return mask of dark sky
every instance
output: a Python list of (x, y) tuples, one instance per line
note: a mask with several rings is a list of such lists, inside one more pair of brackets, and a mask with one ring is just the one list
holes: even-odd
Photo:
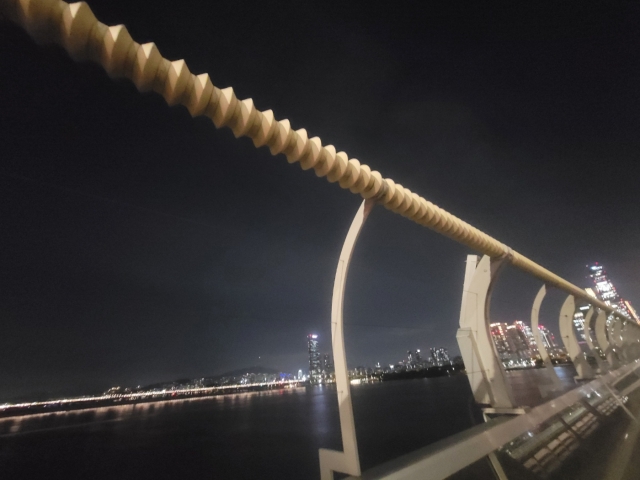
[[(169, 108), (157, 94), (139, 94), (129, 81), (111, 81), (97, 65), (73, 63), (58, 46), (38, 47), (17, 26), (0, 25), (0, 325), (0, 400), (40, 392), (90, 392), (119, 384), (130, 385), (213, 374), (254, 364), (292, 371), (307, 367), (305, 335), (318, 332), (323, 350), (329, 350), (330, 308), (333, 275), (344, 236), (360, 199), (244, 139), (236, 140), (228, 129), (217, 131), (207, 118), (191, 119), (184, 107)], [(256, 105), (323, 139), (502, 241), (574, 283), (584, 285), (584, 266), (591, 261), (603, 262), (620, 293), (640, 307), (640, 211), (638, 197), (640, 137), (640, 8), (639, 4), (581, 3), (558, 10), (536, 5), (489, 9), (475, 5), (433, 5), (429, 2), (227, 2), (197, 1), (167, 2), (102, 0), (89, 2), (99, 20), (109, 24), (125, 23), (139, 44), (153, 40), (168, 59), (185, 58), (193, 74), (208, 72), (217, 87), (233, 86), (239, 98), (252, 97)], [(467, 249), (378, 206), (368, 220), (355, 253), (348, 282), (345, 308), (347, 348), (350, 366), (396, 361), (409, 349), (444, 346), (457, 353), (455, 337)], [(527, 320), (539, 283), (512, 269), (499, 281), (491, 306), (495, 321)], [(543, 323), (555, 325), (562, 295), (556, 291), (543, 306)]]

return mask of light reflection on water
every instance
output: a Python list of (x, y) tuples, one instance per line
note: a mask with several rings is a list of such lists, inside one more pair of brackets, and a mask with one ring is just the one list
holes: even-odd
[[(337, 394), (334, 386), (325, 386), (229, 394), (222, 396), (167, 400), (134, 405), (113, 406), (69, 412), (44, 413), (30, 416), (0, 419), (0, 471), (3, 479), (50, 478), (50, 472), (58, 472), (60, 478), (104, 480), (115, 478), (133, 478), (137, 480), (173, 478), (318, 478), (318, 448), (341, 449)], [(351, 388), (360, 457), (364, 470), (471, 427), (480, 420), (465, 376), (456, 376), (357, 385)], [(526, 394), (538, 371), (510, 372), (510, 381)]]
[(180, 411), (193, 404), (213, 404), (240, 407), (247, 405), (256, 397), (277, 396), (305, 393), (305, 387), (287, 389), (237, 393), (208, 397), (201, 397), (181, 399), (174, 399), (134, 404), (117, 405), (76, 410), (72, 411), (48, 412), (29, 415), (0, 418), (0, 435), (23, 434), (45, 430), (90, 426), (96, 424), (134, 419), (138, 421), (143, 421), (149, 416)]

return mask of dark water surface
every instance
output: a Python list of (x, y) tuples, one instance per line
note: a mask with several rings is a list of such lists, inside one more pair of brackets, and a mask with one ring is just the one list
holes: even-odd
[[(170, 401), (0, 419), (0, 480), (54, 478), (77, 479), (188, 479), (193, 478), (254, 479), (319, 478), (318, 448), (341, 449), (337, 397), (334, 385), (238, 394), (196, 399)], [(481, 421), (480, 411), (474, 405), (467, 378), (463, 375), (448, 377), (396, 381), (352, 386), (352, 391), (361, 465), (364, 470), (464, 430)], [(541, 401), (538, 387), (545, 373), (541, 370), (507, 372), (518, 404), (533, 406)], [(555, 368), (567, 388), (572, 388), (574, 369)]]
[[(180, 479), (203, 478), (256, 479), (285, 478), (319, 478), (318, 448), (341, 449), (336, 388), (331, 386), (238, 394), (201, 399), (181, 400), (97, 409), (79, 412), (56, 413), (0, 420), (0, 479), (64, 478), (71, 479)], [(467, 379), (461, 376), (399, 381), (352, 386), (352, 392), (361, 463), (364, 470), (470, 427), (478, 418)]]

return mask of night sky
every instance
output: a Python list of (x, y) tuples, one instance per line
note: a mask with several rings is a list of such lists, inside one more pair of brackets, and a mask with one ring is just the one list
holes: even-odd
[[(192, 119), (184, 107), (169, 108), (158, 94), (140, 94), (128, 80), (111, 81), (98, 65), (74, 63), (59, 46), (37, 47), (21, 29), (4, 21), (0, 26), (0, 398), (101, 391), (113, 385), (130, 385), (209, 375), (256, 364), (291, 372), (308, 367), (305, 335), (318, 332), (322, 351), (329, 351), (331, 291), (342, 242), (360, 198), (253, 145), (247, 138), (236, 140), (228, 129), (217, 131), (207, 118)], [(104, 0), (89, 2), (99, 20), (108, 24), (124, 23), (138, 43), (154, 40), (165, 57), (186, 60), (193, 74), (208, 72), (217, 87), (233, 86), (239, 98), (253, 98), (256, 106), (292, 123), (418, 193), (574, 283), (584, 286), (584, 266), (593, 260), (603, 263), (620, 293), (640, 308), (640, 203), (638, 199), (640, 136), (640, 4), (582, 3), (559, 10), (541, 6), (432, 5), (428, 2), (310, 2), (198, 1), (167, 2)], [(378, 206), (368, 219), (352, 261), (344, 307), (349, 366), (396, 362), (410, 349), (443, 346), (457, 354), (456, 333), (467, 249)], [(492, 320), (527, 319), (540, 282), (510, 268), (499, 281), (492, 302)], [(563, 295), (555, 291), (544, 302), (541, 322), (554, 328)]]

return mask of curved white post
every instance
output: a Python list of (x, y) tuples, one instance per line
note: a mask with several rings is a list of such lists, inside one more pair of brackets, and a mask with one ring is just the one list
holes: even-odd
[(348, 268), (357, 239), (364, 223), (375, 202), (373, 198), (363, 201), (355, 216), (345, 239), (338, 263), (334, 284), (331, 315), (332, 345), (339, 410), (343, 451), (324, 449), (319, 449), (321, 480), (331, 480), (335, 471), (357, 476), (361, 474), (349, 381), (344, 341), (343, 322), (343, 304)]
[(575, 299), (573, 295), (569, 295), (562, 306), (559, 318), (559, 324), (561, 337), (564, 345), (571, 359), (578, 374), (577, 378), (582, 379), (594, 377), (593, 371), (587, 361), (583, 352), (578, 343), (575, 333), (573, 322), (575, 311)]
[(595, 320), (594, 329), (595, 333), (596, 341), (602, 351), (605, 355), (610, 346), (608, 340), (606, 333), (606, 325), (607, 315), (605, 311), (599, 310)]
[(595, 334), (597, 343), (604, 354), (611, 369), (616, 369), (620, 366), (617, 358), (613, 350), (613, 347), (609, 341), (607, 323), (607, 313), (603, 310), (599, 310), (595, 323)]
[(476, 255), (468, 255), (464, 282), (460, 321), (460, 327), (456, 335), (467, 374), (476, 402), (498, 408), (512, 408), (516, 406), (509, 387), (505, 379), (505, 371), (490, 335), (490, 319), (489, 312), (491, 292), (500, 269), (504, 264), (504, 259), (491, 258), (485, 255), (478, 264)]
[(608, 336), (611, 346), (613, 347), (612, 350), (616, 355), (619, 361), (626, 363), (624, 348), (624, 340), (622, 337), (622, 320), (614, 316), (611, 321), (608, 325)]
[(600, 373), (603, 373), (607, 371), (607, 366), (606, 366), (595, 345), (591, 336), (591, 321), (595, 312), (595, 308), (591, 305), (585, 317), (584, 324), (584, 329), (585, 339), (589, 348), (596, 360)]
[(544, 344), (541, 337), (541, 333), (539, 329), (539, 312), (541, 304), (546, 294), (546, 285), (543, 284), (535, 298), (532, 308), (531, 317), (531, 327), (538, 350), (544, 363), (546, 372), (551, 384), (552, 385), (539, 385), (540, 392), (543, 398), (547, 397), (552, 392), (560, 392), (562, 389), (562, 384), (554, 369), (553, 364)]
[(617, 323), (621, 324), (621, 328), (620, 335), (622, 340), (621, 345), (622, 354), (625, 361), (627, 363), (638, 360), (640, 357), (640, 330), (637, 323), (634, 321), (626, 320), (621, 318), (617, 318)]

